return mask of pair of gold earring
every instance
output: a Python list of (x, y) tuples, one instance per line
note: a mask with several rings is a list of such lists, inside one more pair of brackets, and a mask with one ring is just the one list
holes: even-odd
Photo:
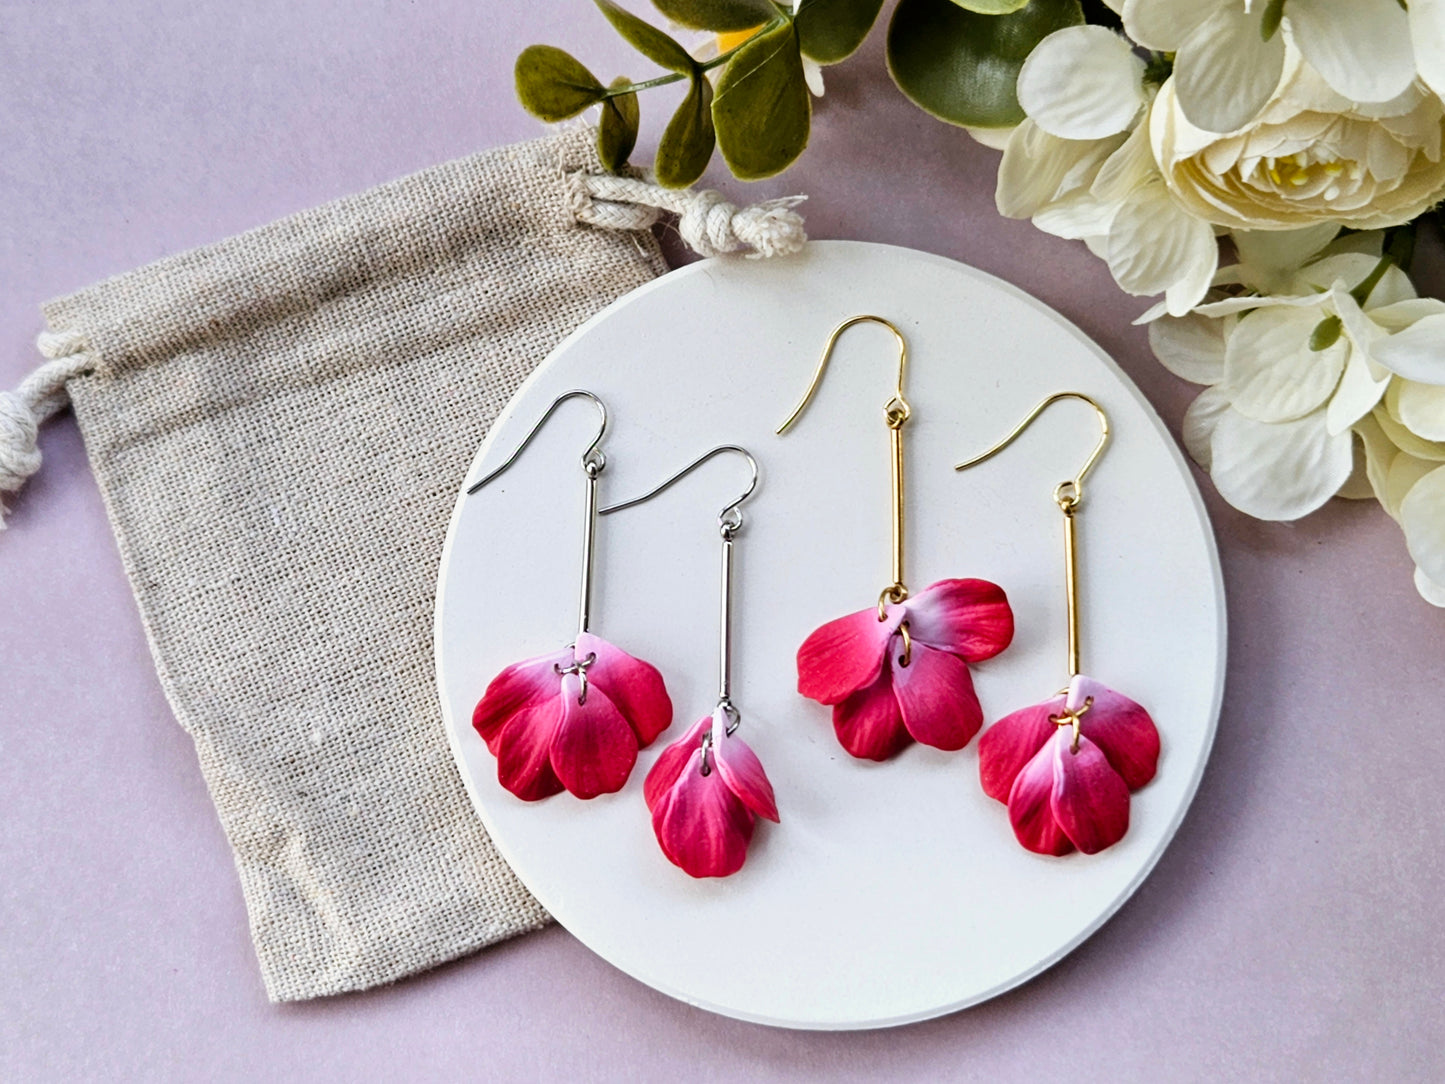
[[(805, 640), (797, 657), (799, 693), (832, 707), (835, 731), (845, 750), (857, 757), (884, 761), (915, 740), (947, 751), (963, 748), (982, 727), (983, 714), (968, 667), (1003, 652), (1014, 638), (1014, 616), (1001, 587), (978, 579), (942, 579), (913, 597), (904, 578), (904, 430), (913, 413), (904, 391), (909, 351), (900, 329), (880, 316), (860, 315), (844, 321), (830, 334), (805, 394), (777, 432), (783, 435), (795, 424), (815, 395), (841, 334), (858, 323), (873, 322), (890, 329), (898, 344), (897, 383), (883, 410), (890, 450), (892, 577), (874, 606), (823, 625)], [(980, 738), (980, 776), (985, 793), (1006, 804), (1017, 840), (1030, 851), (1061, 856), (1074, 849), (1093, 854), (1117, 842), (1128, 830), (1129, 792), (1146, 784), (1155, 774), (1159, 749), (1158, 729), (1142, 706), (1081, 672), (1080, 661), (1076, 522), (1084, 501), (1084, 480), (1103, 454), (1111, 433), (1107, 414), (1094, 399), (1078, 391), (1048, 394), (999, 442), (955, 467), (959, 472), (984, 463), (1008, 447), (1053, 403), (1073, 398), (1091, 405), (1100, 421), (1101, 437), (1078, 472), (1052, 490), (1064, 525), (1064, 576), (1067, 604), (1068, 684), (1052, 698), (1005, 716)]]

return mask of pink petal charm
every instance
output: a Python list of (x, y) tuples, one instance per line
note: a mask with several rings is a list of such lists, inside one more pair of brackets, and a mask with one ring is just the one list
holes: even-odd
[(584, 800), (621, 789), (629, 777), (639, 749), (649, 744), (671, 722), (672, 706), (657, 670), (595, 636), (584, 632), (571, 647), (506, 667), (490, 684), (473, 713), (473, 726), (498, 760), (498, 781), (515, 796), (531, 802), (565, 790)]
[[(1091, 855), (1117, 843), (1129, 828), (1129, 792), (1148, 783), (1155, 773), (1160, 746), (1157, 728), (1142, 706), (1082, 674), (1073, 679), (1066, 693), (1010, 714), (988, 729), (979, 741), (980, 774), (984, 792), (1008, 805), (1010, 820), (1020, 844), (1038, 854), (1063, 855), (1076, 848)], [(1078, 740), (1075, 746), (1074, 728), (1067, 712), (1078, 712)]]
[(942, 580), (902, 603), (886, 605), (882, 621), (874, 607), (825, 624), (808, 637), (798, 651), (799, 693), (833, 707), (833, 722), (840, 743), (853, 757), (887, 760), (915, 740), (945, 750), (960, 750), (979, 730), (983, 718), (967, 664), (992, 657), (1005, 648), (1013, 637), (1013, 615), (1002, 589), (984, 580)]
[(666, 748), (647, 776), (644, 792), (660, 847), (669, 860), (695, 878), (728, 876), (743, 867), (757, 815), (777, 822), (778, 816), (772, 788), (755, 753), (741, 739), (726, 734), (727, 717), (719, 711), (695, 724), (683, 738)]

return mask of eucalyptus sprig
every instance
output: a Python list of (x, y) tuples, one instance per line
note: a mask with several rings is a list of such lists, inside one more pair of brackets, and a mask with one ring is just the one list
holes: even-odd
[[(716, 34), (747, 34), (743, 42), (707, 60), (698, 60), (672, 36), (610, 0), (593, 0), (615, 30), (644, 57), (665, 71), (638, 83), (622, 76), (605, 85), (573, 56), (553, 46), (535, 45), (524, 50), (516, 62), (516, 91), (525, 109), (547, 122), (561, 121), (600, 104), (598, 148), (603, 165), (616, 172), (624, 167), (636, 144), (640, 115), (637, 92), (686, 80), (689, 90), (663, 131), (653, 165), (658, 182), (671, 187), (689, 186), (703, 174), (716, 147), (734, 176), (749, 181), (778, 174), (792, 164), (808, 144), (812, 107), (804, 70), (804, 58), (822, 65), (835, 64), (856, 52), (877, 20), (883, 0), (651, 0), (654, 7), (674, 24)], [(1024, 119), (1014, 91), (1018, 72), (1032, 49), (1049, 33), (1087, 21), (1116, 25), (1118, 17), (1099, 0), (898, 0), (887, 31), (887, 67), (895, 83), (919, 107), (945, 122), (972, 127), (1008, 127)]]

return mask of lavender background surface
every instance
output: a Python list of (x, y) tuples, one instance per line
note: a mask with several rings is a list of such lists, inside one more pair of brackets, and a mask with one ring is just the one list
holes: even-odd
[[(73, 420), (65, 415), (43, 432), (44, 469), (17, 501), (0, 552), (0, 1079), (560, 1079), (1305, 1080), (1445, 1078), (1445, 832), (1438, 767), (1445, 759), (1440, 703), (1445, 616), (1416, 597), (1400, 532), (1374, 504), (1337, 502), (1297, 525), (1255, 523), (1223, 504), (1206, 485), (1230, 594), (1231, 668), (1215, 753), (1192, 812), (1153, 876), (1105, 929), (1053, 970), (1011, 994), (956, 1016), (885, 1033), (796, 1034), (715, 1018), (636, 984), (554, 927), (384, 990), (303, 1005), (269, 1006), (254, 967), (236, 875), (185, 735), (169, 716)], [(511, 61), (523, 45), (544, 40), (573, 50), (601, 75), (650, 75), (584, 0), (545, 3), (249, 0), (0, 0), (0, 385), (13, 386), (34, 363), (39, 303), (98, 279), (452, 157), (538, 134), (512, 97)], [(907, 105), (885, 77), (878, 30), (862, 54), (831, 70), (807, 156), (786, 178), (744, 187), (715, 168), (707, 180), (742, 201), (804, 191), (810, 234), (911, 245), (968, 262), (1026, 288), (1079, 324), (1123, 364), (1175, 430), (1194, 389), (1162, 370), (1132, 320), (1144, 303), (1124, 296), (1085, 249), (996, 216), (991, 195), (997, 155)], [(660, 132), (666, 91), (644, 96), (644, 146)], [(1437, 296), (1444, 284), (1437, 236), (1420, 279)]]

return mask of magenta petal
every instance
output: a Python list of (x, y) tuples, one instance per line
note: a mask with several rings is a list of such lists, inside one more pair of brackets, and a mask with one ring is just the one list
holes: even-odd
[(885, 647), (902, 615), (901, 611), (886, 621), (879, 621), (877, 609), (871, 608), (827, 623), (816, 630), (804, 641), (797, 653), (798, 690), (801, 695), (825, 704), (837, 704), (878, 677)]
[(742, 867), (754, 825), (754, 817), (724, 782), (719, 772), (713, 771), (706, 776), (694, 767), (682, 774), (651, 811), (654, 830), (664, 855), (694, 878), (729, 876)]
[[(690, 761), (695, 761), (703, 734), (712, 726), (712, 716), (706, 716), (697, 722), (683, 737), (667, 746), (649, 771), (644, 784), (644, 799), (649, 811), (653, 809), (666, 792), (678, 779), (683, 771), (688, 769)], [(696, 770), (696, 764), (691, 764), (692, 769)]]
[(1081, 718), (1081, 730), (1101, 749), (1116, 772), (1120, 774), (1131, 790), (1145, 786), (1156, 774), (1160, 745), (1158, 730), (1148, 712), (1136, 702), (1095, 680), (1081, 675), (1074, 678), (1069, 690), (1068, 705), (1073, 710), (1080, 708), (1091, 698), (1093, 702)]
[(1054, 817), (1052, 807), (1055, 773), (1053, 746), (1047, 743), (1025, 766), (1015, 779), (1008, 800), (1009, 817), (1017, 839), (1027, 849), (1036, 853), (1059, 856), (1069, 853), (1074, 847)]
[(536, 801), (560, 792), (563, 788), (550, 764), (550, 750), (562, 713), (562, 702), (555, 694), (545, 702), (514, 714), (501, 730), (495, 741), (494, 751), (498, 762), (498, 779), (503, 787), (521, 800)]
[(1087, 854), (1097, 853), (1119, 841), (1127, 831), (1129, 820), (1129, 786), (1111, 765), (1103, 752), (1087, 737), (1081, 735), (1077, 751), (1072, 751), (1072, 730), (1061, 728), (1051, 746), (1054, 780), (1051, 805), (1054, 820), (1079, 850)]
[(996, 656), (1010, 644), (1014, 634), (1014, 617), (1004, 592), (997, 584), (977, 579), (952, 579), (934, 583), (904, 604), (914, 641), (961, 656), (966, 662), (977, 662)]
[(518, 712), (557, 696), (561, 680), (554, 666), (571, 664), (570, 652), (564, 650), (525, 660), (505, 668), (490, 682), (483, 696), (474, 709), (473, 726), (496, 756), (496, 740), (509, 719)]
[(910, 665), (892, 665), (892, 681), (903, 724), (915, 740), (931, 746), (951, 751), (963, 748), (982, 726), (982, 710), (975, 692), (967, 664), (951, 653), (931, 648), (915, 641), (912, 648)]
[(627, 780), (637, 757), (638, 741), (632, 728), (606, 695), (596, 686), (589, 686), (584, 703), (579, 703), (580, 683), (576, 675), (565, 675), (560, 698), (561, 714), (551, 746), (550, 759), (554, 771), (566, 789), (578, 798), (587, 799), (620, 790)]
[(912, 739), (904, 725), (900, 709), (892, 687), (891, 668), (885, 665), (875, 682), (853, 694), (833, 708), (833, 723), (839, 741), (853, 757), (881, 761), (888, 759), (908, 745)]
[(723, 781), (752, 813), (775, 822), (779, 820), (774, 792), (761, 763), (754, 751), (741, 738), (725, 736), (713, 746), (713, 762)]
[(655, 667), (630, 655), (608, 642), (592, 634), (584, 632), (579, 634), (575, 643), (575, 651), (579, 661), (595, 654), (595, 661), (588, 669), (589, 683), (602, 691), (633, 728), (640, 746), (645, 748), (672, 723), (673, 707), (659, 672)]
[(980, 738), (979, 751), (980, 778), (984, 792), (999, 801), (1007, 803), (1016, 777), (1055, 733), (1058, 726), (1049, 719), (1064, 709), (1064, 697), (1060, 695), (1042, 703), (1020, 709), (993, 723)]

